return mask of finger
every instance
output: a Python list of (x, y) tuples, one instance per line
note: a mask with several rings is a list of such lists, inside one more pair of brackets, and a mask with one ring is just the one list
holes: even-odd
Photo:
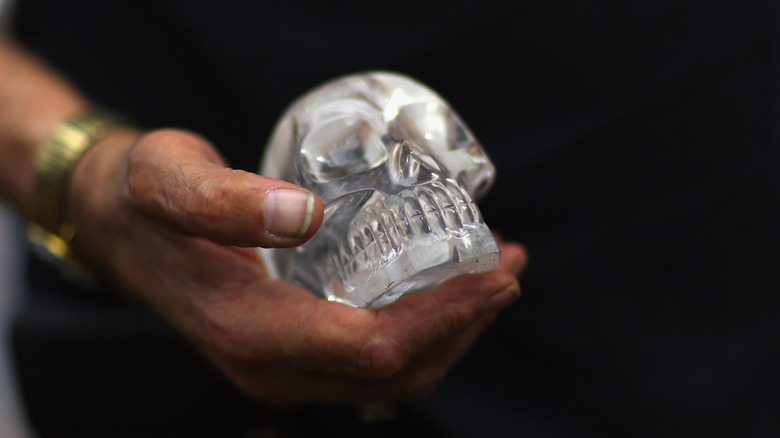
[[(296, 399), (294, 388), (301, 384), (303, 398), (325, 398), (349, 400), (359, 396), (365, 399), (398, 399), (415, 397), (431, 390), (452, 364), (471, 344), (492, 315), (517, 298), (517, 280), (505, 271), (461, 276), (432, 291), (425, 291), (406, 297), (383, 309), (359, 309), (317, 298), (297, 286), (270, 279), (237, 279), (243, 286), (235, 288), (253, 293), (208, 294), (195, 305), (208, 309), (210, 315), (195, 326), (207, 352), (245, 392), (266, 399), (268, 395), (280, 395), (273, 390), (289, 391), (290, 400)], [(296, 382), (283, 379), (285, 372), (268, 382), (267, 366), (279, 366), (302, 377)], [(428, 366), (408, 367), (435, 351)]]
[(488, 312), (454, 338), (422, 354), (413, 360), (395, 380), (393, 384), (395, 391), (391, 391), (392, 388), (386, 388), (385, 398), (378, 398), (378, 400), (390, 400), (414, 398), (422, 397), (432, 392), (444, 378), (453, 365), (461, 359), (493, 321), (498, 312)]
[(498, 244), (501, 252), (501, 257), (499, 265), (499, 269), (509, 272), (518, 277), (528, 263), (528, 254), (526, 249), (521, 245), (511, 242), (503, 242)]
[(419, 357), (397, 375), (382, 379), (356, 377), (327, 372), (305, 370), (285, 364), (254, 366), (245, 367), (234, 380), (242, 391), (256, 398), (284, 404), (308, 401), (327, 402), (386, 401), (393, 401), (414, 399), (422, 397), (433, 391), (455, 362), (458, 361), (494, 318), (495, 312), (485, 315), (454, 339), (435, 349)]
[[(452, 278), (433, 290), (412, 295), (396, 302), (394, 306), (388, 306), (378, 310), (381, 319), (389, 321), (399, 344), (403, 346), (408, 357), (415, 357), (420, 353), (451, 339), (460, 334), (485, 315), (495, 313), (516, 301), (520, 294), (519, 285), (515, 277), (503, 270), (488, 273), (464, 275)], [(392, 322), (406, 320), (403, 325)]]
[(143, 212), (173, 224), (187, 233), (207, 238), (222, 245), (277, 247), (286, 247), (298, 245), (309, 239), (320, 226), (323, 214), (322, 203), (312, 193), (290, 183), (275, 180), (254, 174), (224, 167), (221, 159), (208, 142), (195, 135), (175, 130), (159, 130), (143, 136), (132, 150), (129, 161), (128, 182), (131, 199)]
[(416, 388), (398, 378), (393, 378), (382, 380), (366, 379), (324, 372), (296, 370), (284, 365), (275, 365), (244, 369), (240, 376), (234, 376), (233, 381), (242, 392), (254, 398), (278, 405), (290, 405), (305, 402), (336, 403), (370, 401), (380, 400), (385, 401), (406, 400), (420, 397), (429, 392), (427, 388)]
[[(294, 358), (303, 367), (367, 378), (387, 378), (399, 374), (414, 357), (438, 344), (453, 338), (487, 313), (503, 308), (515, 300), (519, 294), (519, 287), (516, 279), (508, 272), (496, 271), (491, 273), (463, 275), (446, 282), (434, 290), (417, 292), (381, 309), (355, 309), (336, 303), (321, 301), (309, 303), (307, 308), (301, 301), (280, 306), (279, 313), (300, 315), (295, 321), (286, 321), (286, 332), (298, 332), (297, 337), (291, 335), (288, 339), (300, 339), (298, 344), (288, 344), (288, 357)], [(298, 305), (294, 311), (289, 306)]]

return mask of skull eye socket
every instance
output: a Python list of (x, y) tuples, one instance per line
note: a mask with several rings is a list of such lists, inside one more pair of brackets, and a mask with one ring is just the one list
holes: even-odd
[(419, 102), (403, 106), (399, 111), (396, 118), (391, 125), (391, 133), (395, 138), (404, 139), (411, 139), (417, 143), (423, 145), (433, 153), (468, 148), (474, 144), (475, 140), (455, 114), (443, 104), (427, 102)]
[(358, 100), (344, 99), (324, 106), (308, 116), (306, 120), (311, 128), (303, 139), (301, 146), (301, 160), (303, 168), (315, 181), (322, 182), (333, 181), (354, 174), (376, 168), (386, 161), (388, 153), (380, 136), (384, 123), (379, 112), (369, 104)]
[(407, 140), (421, 147), (424, 151), (419, 157), (424, 157), (425, 153), (430, 154), (429, 159), (433, 158), (443, 174), (460, 181), (472, 197), (478, 198), (485, 193), (492, 183), (494, 176), (494, 168), (469, 130), (456, 114), (441, 102), (416, 102), (401, 107), (395, 118), (390, 124), (390, 133), (393, 138)]

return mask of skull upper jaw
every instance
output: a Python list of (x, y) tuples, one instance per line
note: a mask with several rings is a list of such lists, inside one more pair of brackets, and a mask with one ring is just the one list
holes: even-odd
[[(452, 180), (444, 179), (414, 186), (392, 195), (373, 189), (348, 194), (327, 205), (323, 230), (303, 247), (286, 251), (294, 252), (295, 266), (288, 279), (304, 283), (305, 287), (320, 291), (326, 298), (360, 307), (377, 307), (388, 303), (408, 292), (432, 286), (454, 275), (492, 270), (498, 268), (499, 250), (493, 237), (469, 195)], [(311, 266), (317, 266), (317, 274), (312, 277)]]

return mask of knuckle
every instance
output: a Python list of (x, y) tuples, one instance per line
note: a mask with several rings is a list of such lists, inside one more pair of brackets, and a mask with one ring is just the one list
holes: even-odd
[(142, 168), (131, 161), (128, 166), (127, 183), (127, 199), (133, 206), (140, 206), (144, 205), (153, 186), (153, 181)]
[(429, 395), (436, 389), (446, 374), (449, 367), (441, 365), (435, 365), (433, 366), (423, 366), (404, 374), (396, 382), (395, 388), (397, 392), (395, 394), (398, 399), (405, 400), (419, 399)]
[(474, 321), (479, 314), (475, 309), (470, 306), (463, 304), (449, 306), (443, 319), (442, 330), (443, 328), (443, 338), (449, 338), (454, 336), (462, 331)]
[(216, 355), (219, 361), (228, 364), (232, 367), (252, 367), (262, 362), (263, 358), (261, 353), (249, 338), (240, 331), (231, 326), (232, 322), (221, 320), (221, 317), (217, 318), (212, 316), (205, 319), (204, 324), (201, 325), (199, 337), (206, 346), (209, 351)]
[(146, 163), (144, 148), (144, 140), (145, 136), (142, 136), (130, 149), (128, 153), (127, 168), (127, 182), (130, 201), (138, 204), (143, 198), (143, 194), (148, 192), (153, 183), (148, 172), (148, 167)]
[(226, 334), (213, 337), (212, 344), (218, 355), (225, 361), (236, 366), (251, 366), (257, 364), (260, 360), (257, 356), (256, 352), (243, 341), (232, 335)]
[[(251, 201), (251, 193), (243, 190), (240, 171), (228, 169), (214, 169), (190, 175), (187, 188), (189, 195), (189, 201), (185, 206), (191, 215), (198, 218), (198, 224), (213, 230), (223, 225), (226, 217), (243, 218), (252, 210), (247, 207)], [(257, 219), (247, 221), (253, 224), (257, 223)]]
[(207, 209), (213, 211), (215, 210), (220, 211), (235, 198), (236, 187), (240, 182), (236, 179), (237, 171), (225, 169), (215, 169), (210, 171), (201, 172), (195, 175), (191, 183), (191, 190), (197, 194), (197, 198), (203, 200), (201, 201), (210, 208)]
[(160, 182), (159, 166), (164, 165), (164, 150), (175, 147), (178, 142), (176, 133), (172, 130), (157, 130), (142, 134), (128, 152), (127, 177), (128, 190), (130, 201), (137, 205), (143, 206), (155, 201), (152, 195), (158, 192), (156, 189)]
[(358, 358), (358, 369), (368, 377), (381, 379), (392, 377), (400, 373), (406, 365), (408, 360), (407, 356), (401, 345), (389, 338), (378, 335), (374, 335), (362, 343), (359, 349)]
[(195, 134), (176, 129), (166, 128), (149, 131), (142, 135), (137, 142), (139, 150), (149, 153), (154, 153), (162, 147), (167, 148), (174, 148), (182, 150), (189, 150), (196, 146), (200, 140)]

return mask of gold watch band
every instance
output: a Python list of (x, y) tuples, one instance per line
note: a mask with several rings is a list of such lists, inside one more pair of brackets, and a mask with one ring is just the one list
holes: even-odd
[(33, 193), (33, 207), (31, 221), (28, 231), (32, 243), (59, 259), (66, 259), (71, 256), (68, 245), (73, 236), (73, 230), (66, 218), (66, 196), (69, 177), (79, 160), (92, 145), (102, 138), (113, 128), (121, 124), (121, 118), (116, 114), (100, 109), (93, 108), (60, 123), (45, 141), (38, 153), (35, 164), (35, 179)]

